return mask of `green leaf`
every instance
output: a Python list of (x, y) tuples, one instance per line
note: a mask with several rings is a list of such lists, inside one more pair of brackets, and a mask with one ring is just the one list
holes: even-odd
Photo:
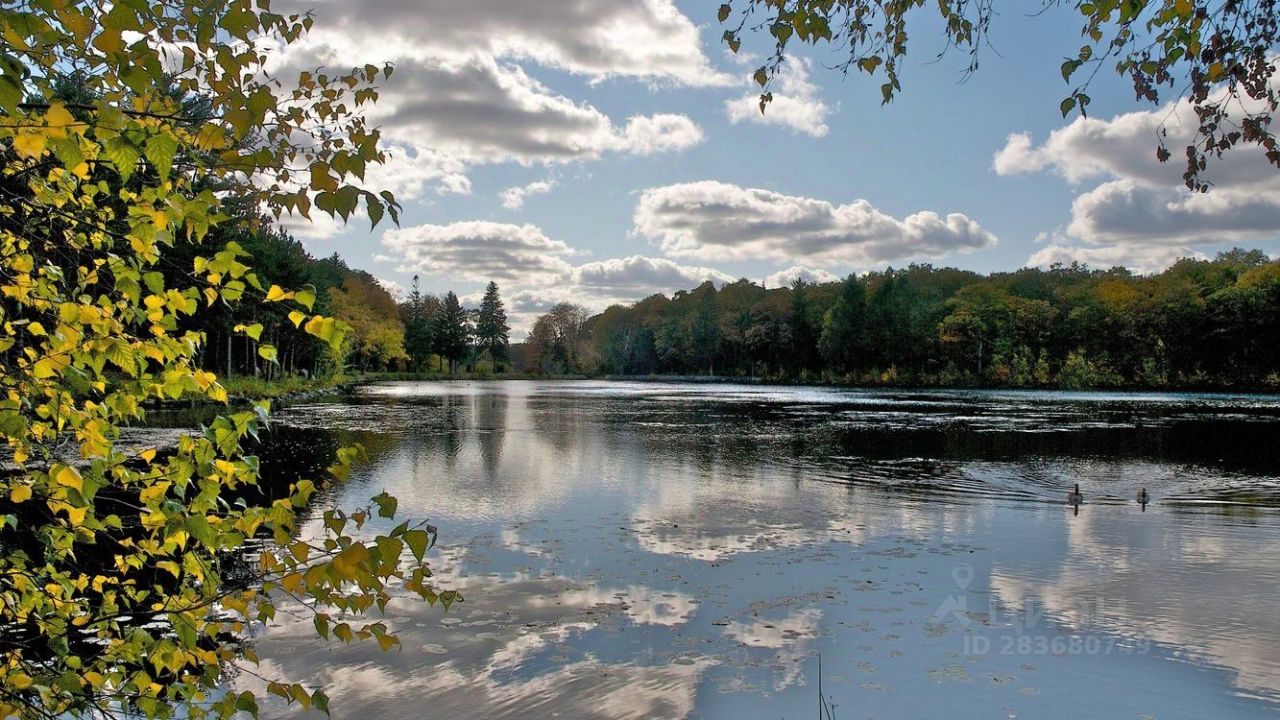
[(1060, 105), (1060, 110), (1063, 117), (1066, 117), (1076, 105), (1076, 99), (1073, 97), (1065, 98)]
[(416, 559), (420, 562), (423, 560), (426, 551), (430, 545), (430, 535), (426, 530), (417, 529), (404, 532), (403, 539), (410, 549)]
[(168, 180), (178, 145), (177, 139), (171, 132), (161, 132), (148, 138), (144, 147), (143, 153), (146, 158), (156, 169), (162, 180)]
[(112, 165), (120, 176), (122, 181), (128, 182), (133, 173), (141, 154), (137, 148), (122, 134), (107, 140), (102, 147), (102, 154)]
[[(301, 305), (310, 310), (314, 307), (316, 296), (314, 289), (309, 288), (305, 288), (300, 290), (296, 291), (294, 299)], [(290, 316), (292, 320), (292, 312)], [(299, 324), (295, 321), (295, 325)]]
[(398, 502), (397, 498), (384, 492), (373, 498), (373, 502), (378, 505), (379, 509), (378, 513), (380, 517), (387, 518), (394, 518), (398, 506)]

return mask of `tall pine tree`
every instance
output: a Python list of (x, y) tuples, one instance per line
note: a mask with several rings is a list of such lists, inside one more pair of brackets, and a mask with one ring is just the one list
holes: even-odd
[(415, 274), (408, 300), (404, 305), (403, 320), (405, 327), (405, 348), (414, 367), (419, 370), (425, 365), (432, 351), (432, 336), (431, 317), (427, 311), (427, 304), (421, 293), (419, 285), (419, 277)]
[(435, 314), (432, 331), (434, 349), (443, 359), (449, 362), (450, 373), (455, 370), (457, 362), (465, 357), (468, 347), (468, 332), (466, 314), (454, 292), (450, 291), (446, 295), (443, 307)]
[(487, 354), (497, 370), (508, 358), (510, 328), (508, 324), (504, 306), (499, 294), (499, 289), (496, 283), (491, 281), (488, 285), (480, 305), (475, 332), (478, 350)]

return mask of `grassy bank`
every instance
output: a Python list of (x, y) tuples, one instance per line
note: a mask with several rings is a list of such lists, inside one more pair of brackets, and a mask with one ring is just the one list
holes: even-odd
[(281, 400), (304, 395), (312, 395), (336, 390), (362, 382), (360, 376), (341, 375), (327, 378), (309, 378), (301, 376), (290, 376), (269, 380), (257, 377), (237, 376), (220, 378), (219, 382), (223, 385), (232, 401), (249, 401), (262, 399)]

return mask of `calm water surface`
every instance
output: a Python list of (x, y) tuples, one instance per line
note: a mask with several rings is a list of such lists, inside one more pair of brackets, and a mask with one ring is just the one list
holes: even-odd
[[(401, 599), (388, 608), (387, 621), (405, 644), (398, 653), (320, 643), (305, 613), (283, 613), (253, 639), (266, 674), (327, 687), (335, 718), (518, 717), (808, 718), (817, 713), (819, 682), (837, 718), (1247, 718), (1280, 716), (1280, 398), (1248, 396), (958, 392), (876, 392), (722, 385), (503, 382), (382, 384), (364, 388), (355, 398), (288, 408), (263, 457), (264, 471), (305, 468), (338, 443), (363, 442), (370, 457), (337, 492), (339, 504), (353, 507), (384, 488), (399, 497), (400, 514), (436, 523), (443, 539), (431, 557), (441, 585), (461, 590), (467, 600), (446, 613)], [(1087, 500), (1075, 513), (1064, 498), (1076, 482)], [(1144, 510), (1133, 498), (1145, 486), (1153, 500)]]

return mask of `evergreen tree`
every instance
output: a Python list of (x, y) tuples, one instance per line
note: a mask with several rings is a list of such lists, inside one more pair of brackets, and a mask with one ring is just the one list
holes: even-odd
[(433, 345), (436, 353), (449, 362), (450, 373), (455, 370), (457, 362), (464, 358), (468, 349), (468, 332), (466, 314), (454, 292), (450, 291), (446, 295), (442, 308), (436, 313), (432, 327)]
[(840, 294), (831, 309), (826, 315), (819, 343), (820, 352), (830, 368), (842, 372), (848, 372), (860, 369), (864, 347), (863, 340), (866, 327), (866, 311), (865, 290), (860, 280), (851, 273), (842, 284)]
[(813, 304), (808, 295), (808, 285), (802, 278), (797, 278), (791, 288), (791, 298), (792, 302), (790, 321), (792, 348), (791, 359), (793, 363), (793, 372), (811, 371), (817, 368), (818, 328), (813, 316)]
[(498, 285), (491, 281), (486, 288), (478, 313), (475, 332), (478, 352), (487, 352), (496, 369), (509, 358), (509, 327), (503, 303), (500, 297)]
[(409, 297), (404, 306), (403, 320), (405, 327), (405, 348), (414, 367), (420, 370), (427, 362), (432, 351), (433, 340), (431, 322), (431, 315), (428, 311), (428, 305), (420, 291), (419, 278), (416, 274), (413, 279)]

